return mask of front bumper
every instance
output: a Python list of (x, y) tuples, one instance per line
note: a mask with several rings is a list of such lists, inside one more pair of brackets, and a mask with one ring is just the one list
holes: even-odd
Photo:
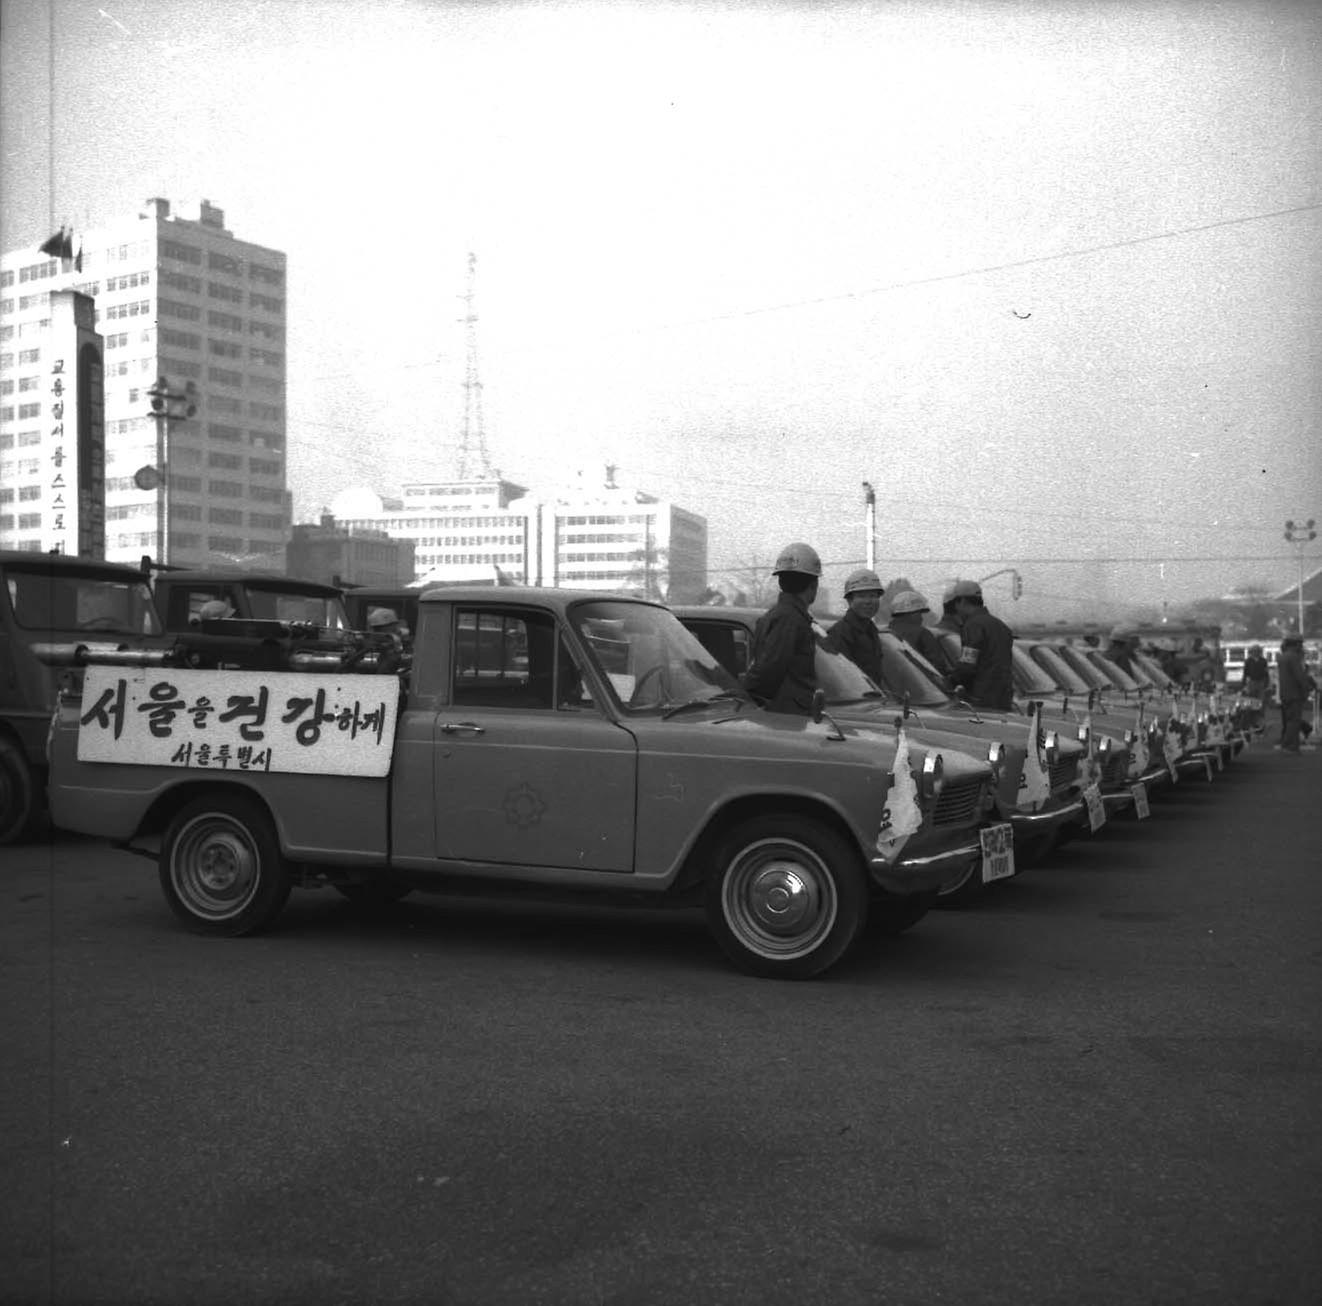
[(869, 859), (869, 871), (874, 884), (887, 892), (900, 896), (937, 891), (962, 874), (970, 863), (982, 860), (982, 847), (978, 831), (966, 831), (966, 838), (948, 849), (906, 856), (903, 852), (893, 864), (879, 857)]
[(1010, 822), (1017, 840), (1021, 835), (1035, 837), (1064, 825), (1088, 821), (1086, 805), (1082, 797), (1076, 797), (1036, 812), (1015, 811), (1004, 818)]

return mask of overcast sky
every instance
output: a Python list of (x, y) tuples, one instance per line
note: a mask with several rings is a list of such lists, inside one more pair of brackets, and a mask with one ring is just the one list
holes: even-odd
[(53, 60), (47, 0), (0, 0), (4, 249), (137, 210), (148, 196), (217, 203), (235, 235), (289, 253), (289, 475), (297, 519), (309, 519), (341, 489), (454, 475), (462, 446), (466, 256), (475, 251), (486, 446), (494, 467), (527, 486), (616, 476), (707, 516), (713, 570), (767, 560), (790, 538), (818, 545), (834, 585), (866, 551), (862, 481), (878, 490), (878, 569), (936, 591), (951, 579), (1019, 567), (1025, 599), (1012, 606), (1006, 577), (987, 584), (992, 605), (1023, 616), (1112, 617), (1260, 581), (1280, 589), (1296, 578), (1283, 521), (1322, 516), (1322, 241), (1322, 5), (1281, 0), (818, 4), (520, 4), (363, 0), (55, 0)]

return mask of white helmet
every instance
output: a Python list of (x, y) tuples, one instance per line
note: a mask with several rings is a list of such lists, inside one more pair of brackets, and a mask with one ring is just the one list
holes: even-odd
[(892, 615), (900, 615), (916, 613), (925, 613), (930, 611), (930, 606), (924, 596), (919, 592), (910, 590), (895, 596), (890, 603), (890, 610)]
[(943, 602), (948, 603), (963, 597), (981, 599), (982, 595), (981, 585), (976, 581), (966, 580), (957, 580), (945, 593)]
[(777, 575), (786, 572), (793, 572), (818, 577), (822, 576), (822, 565), (816, 550), (806, 543), (796, 542), (785, 547), (777, 558), (772, 574)]
[(875, 592), (879, 594), (884, 593), (884, 588), (877, 574), (870, 569), (864, 568), (853, 571), (845, 580), (843, 588), (843, 596), (848, 597), (851, 593), (864, 592)]

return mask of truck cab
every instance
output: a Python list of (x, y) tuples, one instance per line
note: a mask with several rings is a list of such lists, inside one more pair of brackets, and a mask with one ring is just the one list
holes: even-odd
[(137, 568), (67, 555), (0, 550), (0, 844), (15, 842), (28, 831), (44, 806), (46, 782), (46, 742), (60, 681), (79, 676), (74, 669), (58, 670), (44, 663), (33, 651), (45, 644), (66, 643), (93, 649), (164, 645), (163, 627), (145, 576)]

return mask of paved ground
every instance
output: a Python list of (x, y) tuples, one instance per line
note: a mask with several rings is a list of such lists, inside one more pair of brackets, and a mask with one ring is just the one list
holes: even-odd
[(1322, 758), (1251, 751), (1212, 785), (1184, 783), (1157, 803), (1152, 821), (1116, 825), (966, 912), (934, 913), (907, 936), (807, 985), (753, 981), (727, 969), (696, 917), (486, 905), (419, 898), (366, 918), (329, 893), (296, 896), (279, 931), (254, 941), (201, 941), (177, 929), (159, 897), (151, 863), (74, 839), (0, 853), (3, 1054), (0, 1058), (0, 1301), (7, 1303), (821, 1303), (1234, 1303), (1312, 1303), (1322, 1299)]

